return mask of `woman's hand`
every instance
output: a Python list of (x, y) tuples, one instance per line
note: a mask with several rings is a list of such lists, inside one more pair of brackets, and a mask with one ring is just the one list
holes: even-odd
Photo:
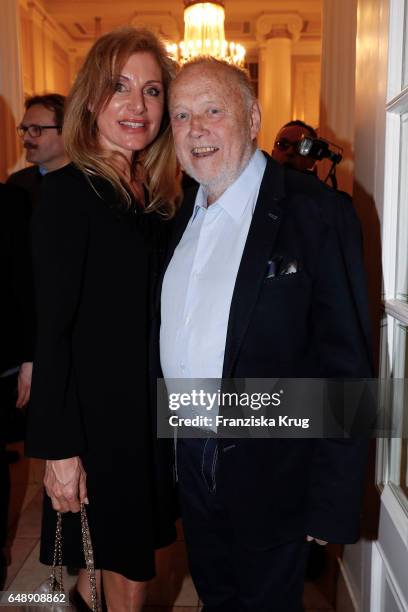
[(25, 406), (28, 402), (30, 398), (31, 382), (32, 378), (33, 362), (23, 362), (20, 367), (18, 377), (18, 394), (16, 404), (16, 408), (21, 408)]
[(307, 542), (311, 542), (314, 540), (318, 545), (323, 546), (327, 545), (328, 543), (329, 542), (313, 537), (314, 536), (307, 535), (307, 539), (306, 537)]
[(68, 459), (56, 460), (47, 460), (44, 479), (44, 483), (47, 494), (51, 499), (53, 508), (58, 511), (63, 512), (79, 512), (81, 503), (89, 503), (87, 498), (86, 479), (86, 475), (79, 457), (73, 457)]

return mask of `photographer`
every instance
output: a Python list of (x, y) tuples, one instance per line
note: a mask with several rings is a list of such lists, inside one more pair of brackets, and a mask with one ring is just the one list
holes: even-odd
[[(272, 158), (284, 165), (298, 171), (313, 175), (316, 179), (320, 180), (317, 171), (316, 162), (326, 159), (332, 163), (328, 173), (323, 182), (327, 184), (330, 179), (331, 186), (336, 190), (338, 189), (336, 174), (336, 168), (343, 158), (342, 154), (343, 150), (337, 145), (317, 136), (317, 132), (312, 127), (300, 120), (294, 120), (284, 125), (278, 133), (274, 145), (272, 152)], [(345, 192), (338, 192), (345, 195), (350, 200), (350, 196)]]
[(304, 172), (306, 171), (315, 173), (313, 169), (317, 160), (309, 156), (302, 156), (298, 151), (298, 146), (304, 137), (315, 139), (317, 138), (317, 133), (314, 128), (300, 120), (295, 120), (289, 122), (283, 126), (277, 134), (272, 152), (272, 158), (278, 162), (286, 165), (296, 170)]

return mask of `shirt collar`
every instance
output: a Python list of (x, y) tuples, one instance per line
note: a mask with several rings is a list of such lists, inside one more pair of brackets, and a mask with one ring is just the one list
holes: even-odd
[[(225, 210), (234, 220), (238, 221), (243, 214), (254, 191), (254, 186), (259, 184), (262, 179), (266, 164), (266, 158), (260, 150), (256, 149), (245, 168), (239, 176), (210, 207), (217, 205)], [(204, 188), (200, 185), (196, 198), (193, 216), (194, 219), (199, 208), (207, 208), (207, 195)]]
[(38, 168), (39, 174), (40, 172), (41, 176), (43, 176), (48, 173), (48, 170), (43, 166), (39, 165)]
[(194, 219), (199, 209), (207, 209), (207, 196), (205, 191), (203, 187), (200, 185), (196, 195), (193, 217)]

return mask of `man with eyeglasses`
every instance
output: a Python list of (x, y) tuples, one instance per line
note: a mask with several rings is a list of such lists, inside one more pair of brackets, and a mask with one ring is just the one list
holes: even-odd
[(17, 132), (22, 139), (26, 154), (26, 161), (34, 165), (12, 174), (7, 181), (22, 188), (28, 193), (31, 204), (35, 207), (39, 200), (42, 175), (60, 168), (69, 162), (64, 151), (62, 135), (64, 112), (65, 97), (56, 93), (46, 94), (46, 95), (29, 97), (25, 103), (25, 114), (20, 124), (17, 128)]
[(294, 120), (284, 125), (277, 134), (272, 153), (272, 158), (278, 162), (301, 172), (312, 172), (316, 160), (309, 156), (303, 156), (298, 153), (298, 147), (302, 139), (305, 137), (317, 138), (317, 133), (314, 128), (300, 120)]
[[(29, 205), (28, 216), (40, 201), (42, 176), (47, 173), (59, 169), (69, 161), (65, 154), (62, 137), (62, 129), (64, 114), (65, 96), (55, 93), (30, 97), (25, 101), (25, 114), (17, 130), (26, 151), (26, 160), (33, 165), (10, 175), (6, 183), (16, 187), (2, 186), (2, 193), (7, 194), (9, 219), (5, 220), (5, 205), (2, 209), (2, 220), (6, 234), (13, 236), (13, 245), (19, 245), (20, 259), (21, 264), (20, 268), (13, 261), (11, 255), (3, 258), (4, 262), (13, 262), (12, 269), (8, 269), (6, 263), (2, 272), (9, 283), (13, 279), (13, 285), (19, 286), (20, 292), (25, 292), (26, 311), (30, 311), (32, 307), (31, 292), (31, 265), (23, 256), (23, 247), (30, 247), (26, 227), (21, 217), (18, 224), (16, 220), (19, 209), (19, 199), (26, 195)], [(2, 394), (5, 388), (10, 394), (9, 403), (15, 402), (14, 389), (17, 385), (18, 393), (16, 406), (20, 408), (27, 404), (30, 397), (32, 372), (33, 367), (32, 356), (27, 353), (24, 359), (13, 364), (15, 367), (0, 372)], [(17, 340), (12, 331), (18, 328), (25, 342), (30, 342), (34, 324), (25, 326), (18, 308), (10, 308), (3, 312), (3, 319), (11, 339), (17, 344)], [(24, 437), (23, 422), (16, 435)]]

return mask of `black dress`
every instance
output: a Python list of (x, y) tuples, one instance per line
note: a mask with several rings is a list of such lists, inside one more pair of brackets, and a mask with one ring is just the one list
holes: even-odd
[[(88, 178), (72, 164), (50, 174), (44, 179), (41, 203), (34, 216), (32, 226), (34, 277), (37, 311), (37, 337), (26, 448), (26, 455), (56, 460), (80, 455), (87, 473), (88, 517), (94, 549), (96, 567), (117, 572), (132, 580), (147, 580), (154, 576), (154, 550), (175, 540), (171, 443), (156, 439), (154, 433), (155, 413), (149, 403), (148, 344), (152, 279), (157, 251), (157, 236), (163, 224), (157, 216), (144, 213), (136, 204), (129, 210), (121, 208), (114, 191), (106, 181)], [(63, 517), (63, 544), (64, 564), (83, 567), (79, 514), (66, 513)], [(41, 562), (51, 564), (55, 532), (55, 516), (49, 498), (45, 495), (41, 549)]]

